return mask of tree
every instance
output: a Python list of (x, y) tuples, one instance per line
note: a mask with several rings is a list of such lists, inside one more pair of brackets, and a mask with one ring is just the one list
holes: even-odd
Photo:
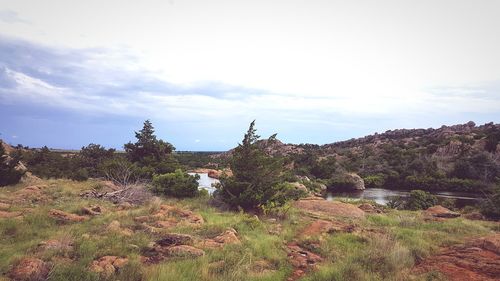
[(411, 190), (410, 195), (406, 201), (405, 208), (411, 210), (415, 210), (426, 209), (435, 205), (439, 202), (438, 201), (437, 197), (427, 192), (420, 190)]
[[(282, 160), (278, 158), (274, 158), (265, 154), (264, 152), (256, 143), (259, 137), (256, 133), (255, 125), (255, 121), (252, 121), (241, 143), (234, 150), (230, 164), (231, 169), (233, 173), (233, 177), (225, 177), (221, 178), (220, 183), (219, 194), (223, 201), (231, 206), (242, 208), (246, 210), (257, 209), (267, 204), (275, 203), (282, 204), (283, 202), (279, 202), (278, 198), (288, 186), (284, 185), (280, 185), (280, 178), (283, 172)], [(270, 139), (272, 142), (275, 138)]]
[(0, 141), (0, 186), (10, 185), (11, 184), (15, 184), (19, 182), (25, 171), (18, 167), (19, 163), (19, 159), (16, 157), (12, 157), (7, 154), (4, 148), (2, 141)]
[(135, 132), (135, 136), (137, 140), (134, 144), (130, 142), (124, 145), (127, 157), (130, 161), (137, 164), (142, 167), (151, 167), (155, 173), (160, 174), (172, 172), (178, 167), (178, 162), (172, 156), (172, 152), (176, 149), (173, 145), (160, 139), (157, 139), (152, 123), (148, 120), (143, 123), (143, 127), (139, 132)]
[(98, 144), (94, 144), (92, 143), (85, 147), (82, 147), (78, 156), (78, 164), (80, 169), (84, 169), (88, 171), (89, 176), (96, 177), (103, 176), (103, 172), (99, 170), (99, 166), (103, 164), (107, 160), (113, 158), (116, 149), (108, 149)]

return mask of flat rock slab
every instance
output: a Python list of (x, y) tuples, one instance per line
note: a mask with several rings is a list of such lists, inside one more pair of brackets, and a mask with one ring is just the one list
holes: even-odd
[(489, 281), (500, 280), (500, 256), (498, 253), (498, 244), (500, 233), (495, 235), (470, 241), (464, 245), (460, 245), (442, 249), (439, 253), (426, 259), (413, 270), (417, 273), (422, 273), (432, 271), (436, 271), (440, 272), (446, 276), (447, 280), (454, 281)]
[(365, 216), (365, 212), (357, 207), (353, 205), (336, 201), (329, 201), (322, 199), (307, 199), (305, 200), (299, 200), (294, 203), (294, 206), (301, 210), (313, 215), (329, 217), (334, 217), (357, 218), (362, 218)]

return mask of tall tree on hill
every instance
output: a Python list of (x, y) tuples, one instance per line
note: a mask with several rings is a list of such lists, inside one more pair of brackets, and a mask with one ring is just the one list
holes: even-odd
[[(228, 204), (234, 207), (240, 207), (246, 210), (256, 209), (271, 202), (278, 202), (282, 204), (283, 200), (277, 200), (285, 191), (286, 186), (280, 183), (280, 178), (283, 173), (283, 167), (281, 159), (266, 155), (262, 149), (256, 143), (259, 137), (256, 133), (255, 125), (255, 121), (252, 121), (242, 141), (234, 151), (230, 165), (233, 175), (232, 177), (222, 177), (219, 190), (221, 198)], [(275, 135), (268, 140), (275, 141)]]
[(177, 161), (173, 158), (172, 153), (175, 149), (173, 145), (160, 139), (157, 139), (153, 125), (148, 119), (143, 123), (143, 127), (139, 132), (135, 132), (135, 136), (137, 140), (134, 144), (130, 142), (124, 145), (127, 157), (130, 161), (137, 164), (142, 167), (151, 168), (152, 170), (149, 174), (155, 173), (160, 174), (172, 172), (178, 167)]

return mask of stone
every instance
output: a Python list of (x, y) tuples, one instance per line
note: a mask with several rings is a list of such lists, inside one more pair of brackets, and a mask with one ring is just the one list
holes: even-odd
[(89, 268), (92, 272), (100, 273), (100, 275), (106, 278), (110, 277), (114, 274), (120, 269), (124, 267), (128, 262), (128, 259), (126, 258), (115, 256), (104, 256), (94, 261), (93, 261)]
[(178, 246), (167, 247), (166, 252), (167, 256), (172, 257), (193, 258), (199, 257), (204, 255), (206, 253), (202, 250), (191, 246), (185, 245), (176, 245)]
[(78, 222), (87, 221), (88, 217), (76, 215), (76, 214), (67, 213), (63, 211), (54, 209), (49, 210), (49, 217), (51, 217), (57, 220), (57, 221), (65, 223)]
[(53, 250), (51, 251), (66, 252), (71, 252), (74, 248), (74, 243), (71, 239), (67, 238), (62, 238), (58, 239), (52, 239), (40, 242), (38, 245), (39, 250), (46, 251)]
[(93, 206), (87, 207), (83, 207), (82, 209), (82, 213), (88, 215), (94, 216), (102, 214), (104, 212), (104, 208), (100, 207), (102, 206), (95, 205)]
[(426, 210), (424, 211), (424, 215), (429, 218), (433, 217), (438, 218), (455, 218), (460, 216), (462, 214), (455, 212), (454, 212), (446, 208), (439, 205), (435, 205), (437, 206), (430, 207)]
[(50, 266), (42, 260), (37, 258), (31, 257), (24, 258), (14, 265), (14, 267), (9, 271), (8, 275), (11, 279), (15, 280), (24, 281), (37, 281), (46, 280), (50, 270)]
[(22, 213), (17, 211), (15, 212), (0, 211), (0, 219), (3, 218), (11, 218), (18, 217), (22, 215)]
[(464, 214), (463, 217), (470, 220), (483, 220), (485, 219), (483, 215), (481, 213), (477, 212), (472, 212), (470, 213)]
[(358, 218), (362, 218), (365, 216), (365, 212), (357, 207), (351, 204), (344, 203), (336, 201), (329, 201), (322, 199), (324, 198), (318, 199), (314, 198), (308, 198), (299, 200), (294, 202), (294, 206), (301, 210), (314, 216), (333, 217)]
[(364, 203), (360, 205), (357, 207), (367, 213), (383, 213), (382, 209), (379, 208), (368, 203)]
[(164, 247), (166, 246), (185, 245), (192, 245), (194, 241), (193, 237), (190, 235), (184, 234), (171, 233), (163, 235), (161, 239), (156, 241), (156, 244), (160, 245)]

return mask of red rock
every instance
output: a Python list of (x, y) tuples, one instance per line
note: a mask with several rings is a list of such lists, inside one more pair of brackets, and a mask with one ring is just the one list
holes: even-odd
[(49, 216), (57, 220), (58, 221), (66, 223), (71, 222), (81, 222), (87, 220), (88, 218), (84, 216), (74, 215), (76, 214), (67, 213), (63, 211), (54, 209), (51, 209), (49, 212)]
[(23, 214), (20, 212), (14, 212), (0, 211), (0, 219), (3, 218), (12, 218), (21, 216)]
[(40, 259), (36, 258), (28, 257), (29, 258), (24, 258), (15, 265), (7, 275), (14, 280), (25, 281), (37, 281), (46, 280), (49, 273), (50, 269), (49, 265)]
[(174, 246), (166, 248), (166, 254), (170, 257), (176, 257), (193, 258), (201, 256), (202, 256), (206, 253), (202, 250), (191, 246), (185, 245), (177, 245), (179, 246)]
[(330, 217), (362, 218), (365, 216), (365, 212), (357, 207), (353, 205), (336, 201), (329, 201), (322, 199), (309, 198), (305, 200), (297, 200), (294, 204), (297, 208), (303, 211), (316, 215)]
[(427, 217), (444, 218), (452, 218), (459, 217), (461, 213), (457, 213), (450, 210), (446, 208), (439, 205), (437, 205), (432, 207), (431, 207), (424, 211), (424, 215)]

